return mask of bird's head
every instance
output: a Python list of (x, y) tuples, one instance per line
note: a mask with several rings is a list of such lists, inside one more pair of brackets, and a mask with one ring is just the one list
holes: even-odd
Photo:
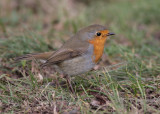
[(79, 37), (78, 38), (84, 41), (92, 40), (96, 38), (96, 39), (100, 39), (104, 40), (105, 39), (106, 40), (108, 36), (115, 35), (114, 33), (109, 32), (109, 31), (105, 26), (94, 24), (96, 25), (91, 25), (80, 30), (75, 34)]

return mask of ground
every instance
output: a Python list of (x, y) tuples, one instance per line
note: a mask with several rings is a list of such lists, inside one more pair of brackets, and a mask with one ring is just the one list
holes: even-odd
[[(152, 0), (148, 1), (144, 0), (117, 0), (113, 1), (109, 0), (80, 0), (60, 0), (50, 0), (46, 1), (42, 0), (37, 1), (27, 0), (22, 1), (20, 0), (1, 0), (0, 3), (0, 83), (0, 113), (66, 113), (124, 113), (128, 114), (143, 113), (160, 113), (160, 31), (160, 8), (159, 10), (160, 0)], [(83, 75), (72, 77), (72, 83), (76, 94), (72, 93), (66, 84), (64, 79), (50, 68), (40, 69), (38, 61), (23, 61), (19, 63), (14, 63), (14, 58), (24, 54), (31, 53), (52, 51), (57, 49), (77, 31), (81, 28), (95, 23), (105, 25), (108, 29), (116, 34), (116, 35), (107, 40), (102, 59), (95, 69)], [(60, 84), (57, 87), (55, 82)]]

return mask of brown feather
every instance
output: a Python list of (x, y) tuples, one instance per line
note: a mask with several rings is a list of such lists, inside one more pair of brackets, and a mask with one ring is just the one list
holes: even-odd
[(32, 54), (28, 54), (15, 58), (15, 61), (28, 60), (36, 59), (47, 60), (54, 52), (53, 51), (51, 52), (38, 53)]
[[(89, 43), (87, 42), (79, 41), (79, 39), (73, 38), (68, 41), (70, 42), (67, 42), (58, 50), (49, 57), (45, 63), (41, 65), (42, 67), (53, 64), (57, 64), (65, 60), (67, 60), (78, 56), (81, 55), (86, 52), (89, 46)], [(78, 42), (80, 43), (75, 43)]]

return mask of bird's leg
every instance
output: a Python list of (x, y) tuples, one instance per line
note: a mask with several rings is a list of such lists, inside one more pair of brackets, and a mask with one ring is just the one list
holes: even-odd
[(58, 78), (56, 74), (56, 78), (55, 85), (56, 83), (56, 88), (60, 86), (59, 81), (58, 82), (59, 76)]
[(71, 82), (71, 78), (67, 75), (65, 75), (64, 78), (65, 78), (67, 82), (67, 86), (68, 85), (70, 90), (71, 90), (72, 93), (76, 93), (75, 92), (72, 86)]

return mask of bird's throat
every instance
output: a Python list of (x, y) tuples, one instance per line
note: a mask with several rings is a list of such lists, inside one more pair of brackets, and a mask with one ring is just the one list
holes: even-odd
[(94, 51), (92, 59), (95, 59), (93, 61), (96, 63), (99, 61), (102, 56), (104, 49), (104, 45), (107, 38), (95, 38), (91, 40), (89, 40), (89, 43), (93, 45), (94, 49)]

